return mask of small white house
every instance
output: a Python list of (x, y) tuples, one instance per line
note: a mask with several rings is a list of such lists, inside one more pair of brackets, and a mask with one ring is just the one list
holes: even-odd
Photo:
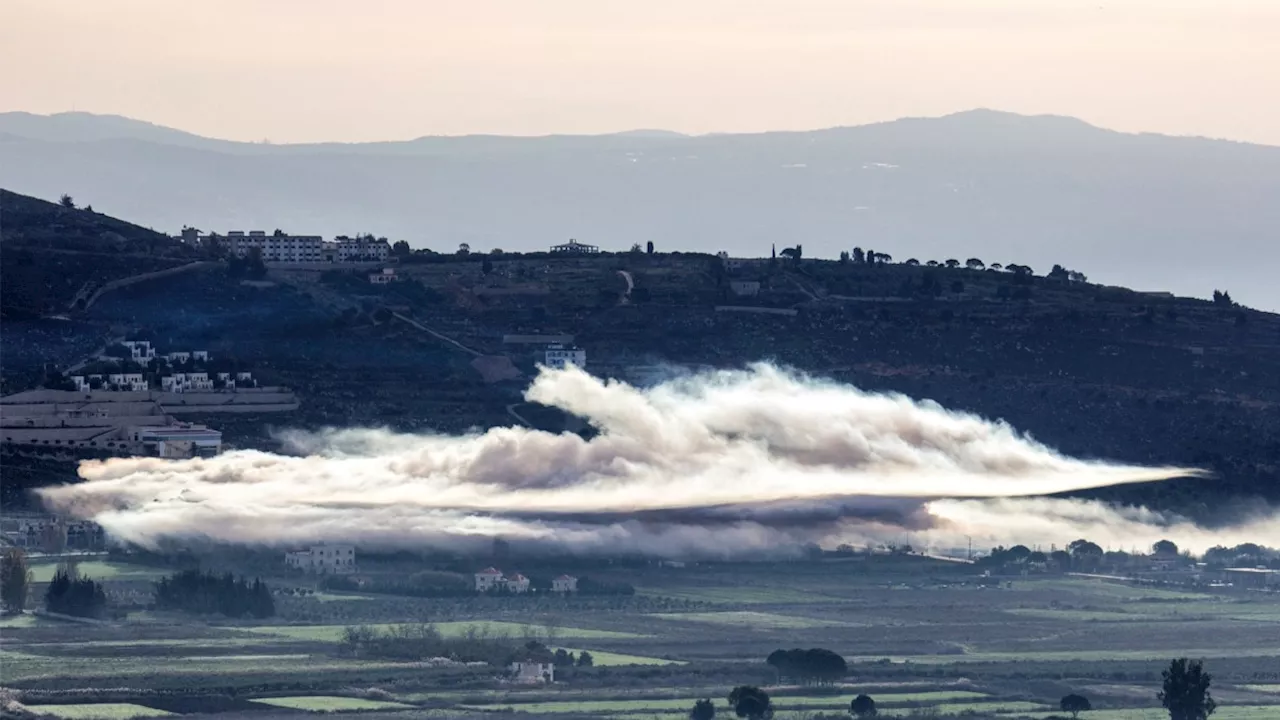
[(191, 358), (198, 361), (205, 362), (209, 361), (209, 355), (207, 351), (201, 350), (196, 350), (191, 352)]
[(552, 591), (559, 593), (569, 593), (577, 591), (578, 578), (565, 574), (553, 579), (552, 584)]
[(563, 345), (550, 345), (545, 352), (545, 366), (552, 368), (562, 369), (571, 364), (579, 368), (586, 368), (586, 351), (576, 347), (567, 347)]
[(532, 684), (553, 683), (555, 670), (554, 662), (528, 660), (513, 662), (509, 667), (514, 682), (522, 684)]
[(388, 284), (396, 282), (399, 279), (394, 268), (385, 268), (379, 273), (371, 273), (368, 277), (370, 283), (375, 284)]
[(479, 592), (486, 592), (501, 584), (505, 583), (505, 577), (501, 571), (492, 567), (488, 567), (474, 574), (475, 584), (475, 589)]
[(353, 546), (341, 545), (318, 545), (302, 551), (287, 552), (285, 556), (285, 564), (291, 568), (298, 569), (308, 573), (327, 574), (348, 574), (356, 572), (356, 564)]
[(740, 297), (754, 297), (758, 295), (760, 290), (761, 285), (759, 281), (743, 280), (730, 280), (730, 288), (734, 295)]
[(88, 380), (86, 380), (85, 376), (75, 375), (77, 376), (71, 376), (70, 380), (75, 384), (77, 391), (86, 392), (90, 390), (90, 386)]
[(236, 372), (236, 381), (252, 381), (252, 376), (250, 372)]
[(130, 359), (141, 364), (146, 364), (157, 356), (155, 350), (151, 345), (149, 341), (124, 341), (122, 344), (130, 350)]
[(170, 352), (166, 355), (166, 359), (171, 363), (184, 364), (190, 361), (192, 353), (184, 351)]

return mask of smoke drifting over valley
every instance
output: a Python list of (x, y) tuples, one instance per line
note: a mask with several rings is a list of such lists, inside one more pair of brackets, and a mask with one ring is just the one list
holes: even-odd
[(1067, 458), (1005, 425), (900, 396), (875, 394), (758, 364), (747, 369), (686, 375), (643, 390), (574, 370), (543, 370), (526, 392), (526, 398), (582, 416), (599, 431), (592, 439), (510, 426), (462, 436), (409, 435), (374, 429), (291, 432), (282, 437), (293, 454), (236, 451), (205, 459), (132, 458), (82, 463), (80, 484), (39, 490), (49, 507), (100, 522), (114, 537), (149, 547), (167, 540), (199, 540), (248, 545), (287, 546), (322, 540), (388, 548), (483, 548), (498, 536), (527, 548), (588, 554), (631, 553), (670, 557), (720, 557), (797, 552), (806, 543), (910, 542), (918, 546), (959, 547), (969, 535), (976, 544), (1064, 544), (1083, 535), (1101, 544), (1144, 547), (1167, 535), (1191, 550), (1280, 536), (1273, 522), (1211, 532), (1146, 510), (1113, 508), (1098, 502), (1039, 497), (1068, 491), (1200, 474), (1189, 468), (1128, 466)]

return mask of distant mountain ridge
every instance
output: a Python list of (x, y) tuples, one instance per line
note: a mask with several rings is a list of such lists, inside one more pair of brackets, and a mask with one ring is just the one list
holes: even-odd
[(1041, 272), (1058, 262), (1101, 282), (1205, 297), (1218, 287), (1249, 306), (1280, 310), (1280, 292), (1269, 269), (1280, 263), (1280, 148), (1228, 141), (1113, 132), (1072, 118), (977, 110), (935, 118), (912, 118), (861, 126), (808, 131), (690, 136), (649, 130), (590, 136), (503, 137), (499, 136), (429, 137), (376, 143), (270, 144), (216, 140), (129, 119), (76, 113), (53, 116), (0, 113), (0, 185), (48, 199), (65, 192), (98, 208), (173, 232), (186, 223), (210, 230), (277, 228), (328, 235), (368, 231), (446, 252), (465, 242), (476, 248), (535, 249), (573, 237), (617, 250), (652, 241), (660, 247), (755, 256), (800, 243), (806, 256), (833, 257), (856, 246), (922, 260), (971, 257), (1029, 265)]

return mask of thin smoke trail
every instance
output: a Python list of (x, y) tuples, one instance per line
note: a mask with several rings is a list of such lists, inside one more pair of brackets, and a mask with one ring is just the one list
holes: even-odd
[[(99, 522), (116, 538), (150, 547), (170, 538), (278, 546), (325, 540), (384, 547), (471, 547), (498, 537), (522, 541), (527, 547), (592, 554), (623, 552), (675, 557), (791, 552), (806, 543), (848, 538), (911, 538), (940, 545), (960, 536), (998, 537), (1015, 527), (1028, 536), (1019, 542), (1068, 542), (1076, 529), (1122, 529), (1131, 536), (1160, 536), (1173, 519), (1112, 509), (1103, 504), (1043, 499), (1040, 495), (1201, 474), (1192, 468), (1142, 467), (1067, 458), (1006, 425), (897, 395), (868, 393), (761, 364), (743, 370), (690, 373), (646, 389), (596, 378), (576, 369), (542, 371), (526, 392), (526, 398), (582, 416), (599, 431), (592, 439), (509, 426), (466, 435), (409, 435), (372, 428), (288, 433), (282, 438), (293, 455), (240, 451), (189, 460), (134, 458), (82, 463), (82, 483), (39, 491), (48, 506)], [(1179, 526), (1208, 543), (1212, 535), (1184, 522)]]

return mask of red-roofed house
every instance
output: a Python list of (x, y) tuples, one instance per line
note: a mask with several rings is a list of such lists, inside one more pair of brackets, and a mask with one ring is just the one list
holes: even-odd
[(479, 592), (483, 592), (488, 591), (501, 584), (505, 583), (506, 579), (501, 571), (492, 567), (488, 567), (474, 574), (475, 584), (475, 589)]
[(528, 592), (530, 585), (530, 579), (518, 573), (507, 579), (507, 587), (510, 592), (515, 593), (523, 593)]

